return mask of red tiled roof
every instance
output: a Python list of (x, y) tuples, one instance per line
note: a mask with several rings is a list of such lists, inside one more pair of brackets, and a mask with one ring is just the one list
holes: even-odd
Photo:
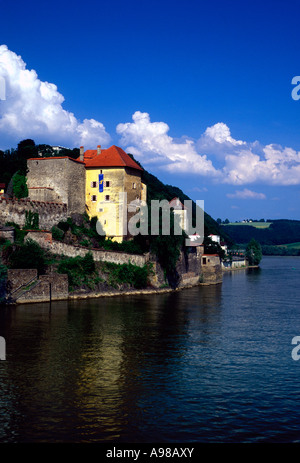
[(85, 151), (84, 156), (84, 160), (86, 167), (129, 167), (138, 170), (142, 171), (143, 170), (123, 149), (114, 145), (107, 149), (102, 149), (100, 154), (97, 154), (97, 150), (89, 150)]

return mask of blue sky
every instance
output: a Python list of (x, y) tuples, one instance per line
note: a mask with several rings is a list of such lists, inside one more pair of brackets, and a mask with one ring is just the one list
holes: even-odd
[(191, 198), (204, 200), (205, 210), (215, 218), (238, 220), (246, 218), (283, 218), (300, 219), (298, 203), (300, 198), (300, 101), (292, 99), (292, 77), (300, 75), (300, 58), (299, 23), (300, 1), (195, 1), (102, 1), (68, 2), (64, 0), (48, 2), (26, 1), (5, 2), (0, 0), (1, 24), (0, 73), (6, 84), (6, 100), (0, 100), (0, 149), (15, 147), (23, 138), (32, 138), (38, 143), (95, 148), (98, 143), (105, 147), (115, 144), (134, 154), (144, 167), (166, 183), (178, 186)]

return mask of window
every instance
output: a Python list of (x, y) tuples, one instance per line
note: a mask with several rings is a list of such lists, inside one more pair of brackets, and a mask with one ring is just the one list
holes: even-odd
[(101, 169), (100, 172), (101, 175), (103, 173)]
[(206, 265), (206, 259), (207, 258), (203, 257), (203, 265)]
[(97, 182), (96, 181), (92, 181), (91, 184), (91, 186), (92, 188), (96, 188), (97, 184)]
[(100, 207), (99, 212), (103, 212), (103, 208), (101, 208)]
[(110, 200), (110, 196), (108, 195), (105, 196), (105, 201), (109, 201)]
[(110, 181), (106, 181), (105, 184), (106, 187), (110, 187)]
[(132, 188), (135, 189), (136, 189), (136, 183), (133, 183), (133, 184)]
[(92, 195), (91, 200), (94, 202), (98, 201), (97, 200), (97, 196), (96, 195)]

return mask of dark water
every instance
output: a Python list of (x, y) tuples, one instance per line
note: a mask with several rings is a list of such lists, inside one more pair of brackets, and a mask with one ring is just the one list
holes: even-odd
[(300, 258), (263, 258), (260, 269), (244, 270), (226, 274), (222, 285), (189, 289), (170, 294), (147, 296), (132, 296), (53, 304), (49, 312), (49, 304), (25, 305), (0, 311), (0, 335), (5, 337), (7, 345), (6, 361), (0, 361), (0, 442), (158, 442), (162, 443), (193, 442), (300, 442), (300, 363), (292, 359), (292, 338), (300, 335)]

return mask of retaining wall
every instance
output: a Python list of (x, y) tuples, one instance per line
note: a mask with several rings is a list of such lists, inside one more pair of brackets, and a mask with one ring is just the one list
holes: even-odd
[(13, 222), (22, 227), (24, 226), (26, 217), (25, 215), (25, 211), (31, 211), (39, 214), (39, 227), (45, 229), (51, 230), (50, 229), (59, 222), (67, 220), (68, 216), (66, 204), (50, 202), (46, 202), (34, 201), (27, 198), (18, 200), (9, 198), (3, 198), (3, 195), (0, 199), (0, 224), (4, 224), (7, 222)]
[(50, 239), (51, 232), (35, 231), (31, 231), (26, 236), (26, 240), (31, 239), (37, 242), (42, 247), (49, 250), (52, 254), (63, 255), (69, 257), (74, 257), (79, 256), (84, 257), (88, 252), (92, 253), (93, 257), (96, 262), (110, 262), (118, 264), (122, 264), (130, 262), (135, 265), (142, 267), (149, 261), (149, 254), (140, 255), (138, 254), (132, 254), (121, 252), (96, 249), (89, 249), (85, 247), (66, 244), (56, 240)]

